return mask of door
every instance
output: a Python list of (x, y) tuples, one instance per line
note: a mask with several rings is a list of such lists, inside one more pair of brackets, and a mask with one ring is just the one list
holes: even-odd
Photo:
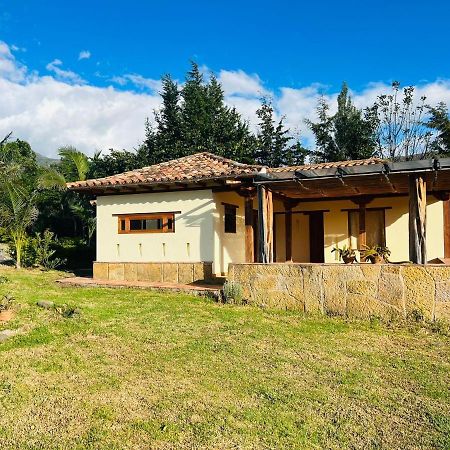
[(324, 229), (323, 212), (319, 211), (309, 213), (309, 228), (310, 250), (310, 262), (317, 263), (324, 263)]

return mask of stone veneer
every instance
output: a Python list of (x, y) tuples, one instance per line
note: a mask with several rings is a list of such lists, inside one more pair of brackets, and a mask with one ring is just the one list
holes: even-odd
[(123, 263), (94, 262), (93, 269), (93, 279), (98, 280), (133, 281), (143, 281), (159, 283), (167, 282), (171, 283), (188, 284), (197, 281), (208, 281), (212, 279), (212, 262), (194, 263), (170, 263), (166, 262), (156, 263), (135, 263), (137, 262)]
[(230, 264), (228, 279), (239, 283), (243, 286), (244, 297), (250, 304), (263, 305), (269, 307), (300, 310), (312, 314), (333, 314), (357, 318), (380, 317), (385, 319), (406, 318), (411, 315), (421, 313), (428, 320), (443, 319), (450, 320), (450, 266), (442, 265), (417, 265), (407, 264), (403, 265), (385, 264), (381, 265), (363, 264), (312, 264), (277, 263), (273, 264)]

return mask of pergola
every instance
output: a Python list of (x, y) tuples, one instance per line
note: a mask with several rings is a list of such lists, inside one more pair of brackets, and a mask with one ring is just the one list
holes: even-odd
[[(254, 180), (258, 202), (258, 220), (259, 242), (257, 260), (264, 263), (273, 262), (273, 197), (283, 201), (285, 207), (286, 247), (286, 259), (290, 259), (292, 252), (291, 234), (292, 230), (292, 208), (300, 202), (327, 200), (349, 199), (359, 206), (359, 240), (364, 245), (366, 241), (366, 207), (376, 197), (409, 196), (409, 257), (411, 262), (421, 264), (427, 263), (426, 238), (426, 195), (431, 194), (444, 202), (444, 258), (450, 258), (450, 158), (395, 162), (378, 161), (372, 164), (347, 167), (337, 167), (300, 170), (287, 170), (281, 169), (259, 174)], [(253, 200), (250, 193), (246, 200), (246, 249), (247, 261), (253, 261), (253, 229), (252, 218)]]

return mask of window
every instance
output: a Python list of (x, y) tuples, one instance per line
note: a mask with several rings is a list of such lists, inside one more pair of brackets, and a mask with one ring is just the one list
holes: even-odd
[[(369, 246), (386, 246), (385, 229), (385, 209), (367, 209), (366, 212), (365, 226), (366, 236), (366, 245)], [(348, 214), (349, 242), (349, 246), (354, 249), (361, 249), (361, 244), (359, 241), (359, 210), (350, 210)]]
[(145, 214), (123, 215), (118, 215), (118, 230), (119, 234), (138, 233), (160, 233), (175, 232), (175, 224), (174, 213), (158, 213), (156, 214)]
[(228, 204), (224, 204), (225, 208), (224, 225), (225, 225), (224, 229), (225, 233), (236, 233), (236, 214), (237, 206)]

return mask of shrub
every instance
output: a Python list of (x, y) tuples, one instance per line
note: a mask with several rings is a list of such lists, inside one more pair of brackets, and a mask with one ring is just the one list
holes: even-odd
[[(35, 233), (34, 237), (28, 237), (24, 244), (22, 252), (22, 265), (25, 267), (40, 267), (47, 270), (55, 269), (63, 264), (65, 260), (55, 257), (55, 250), (52, 248), (57, 244), (57, 240), (53, 232), (46, 230), (42, 233)], [(9, 245), (9, 252), (12, 258), (15, 259), (16, 255), (14, 244), (10, 242)]]
[(10, 295), (4, 295), (0, 300), (0, 312), (5, 311), (11, 308), (12, 302), (13, 304), (14, 298)]
[(236, 282), (227, 280), (224, 284), (223, 289), (223, 297), (224, 303), (242, 304), (244, 303), (243, 298), (243, 290), (242, 285)]

